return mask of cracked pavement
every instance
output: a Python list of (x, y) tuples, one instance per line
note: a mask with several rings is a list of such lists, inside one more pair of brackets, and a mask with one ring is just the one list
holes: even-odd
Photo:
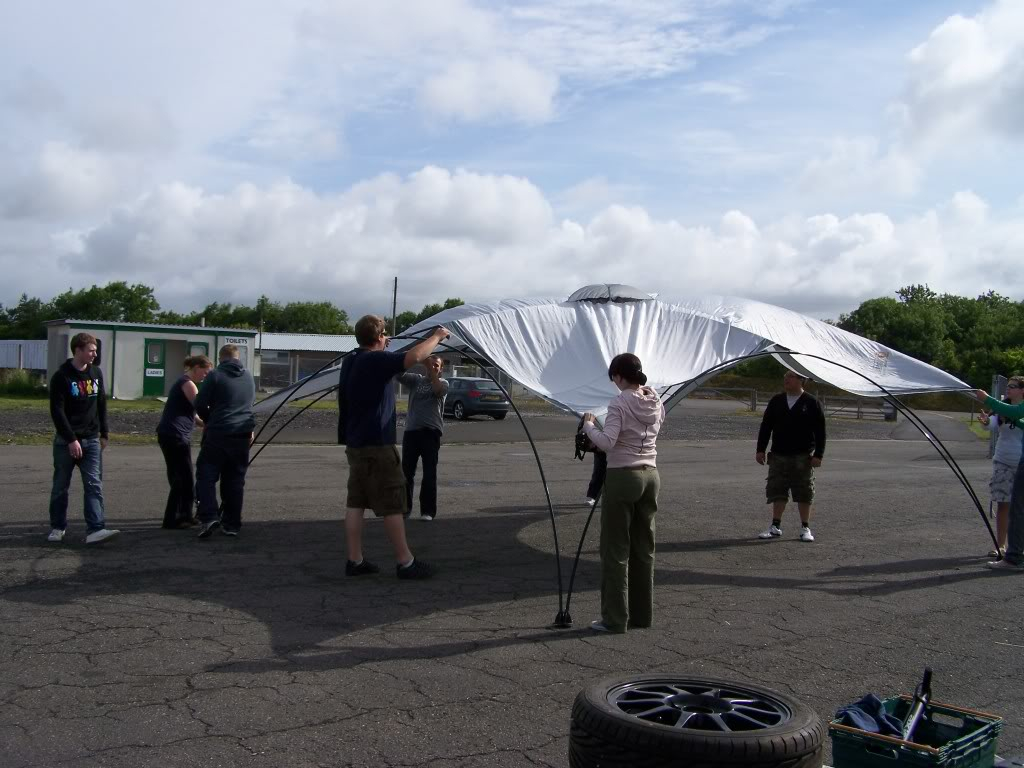
[[(7, 768), (38, 766), (432, 766), (566, 766), (570, 707), (577, 692), (592, 681), (641, 671), (755, 682), (794, 695), (825, 717), (869, 691), (885, 696), (912, 691), (926, 664), (934, 667), (934, 699), (1004, 715), (1000, 754), (1024, 753), (1020, 677), (1023, 575), (990, 573), (982, 567), (991, 541), (963, 489), (927, 442), (908, 440), (832, 440), (817, 479), (816, 543), (798, 542), (795, 509), (787, 510), (781, 541), (756, 540), (769, 518), (751, 440), (661, 440), (659, 462), (663, 483), (658, 517), (655, 628), (617, 636), (593, 636), (585, 627), (599, 614), (596, 518), (587, 535), (570, 605), (574, 629), (549, 628), (560, 605), (552, 532), (539, 476), (528, 442), (446, 444), (441, 457), (440, 517), (432, 523), (408, 521), (412, 549), (440, 570), (432, 582), (397, 581), (380, 521), (366, 521), (365, 555), (383, 566), (381, 575), (345, 579), (342, 516), (347, 468), (337, 446), (271, 445), (249, 472), (242, 536), (197, 541), (194, 531), (160, 531), (166, 480), (157, 446), (112, 446), (105, 459), (107, 522), (124, 533), (118, 541), (88, 550), (82, 542), (81, 487), (74, 480), (66, 543), (45, 543), (50, 448), (0, 446), (0, 468), (6, 491), (0, 514), (0, 763)], [(588, 511), (581, 503), (591, 465), (572, 460), (571, 438), (538, 442), (557, 518), (564, 594)], [(982, 441), (949, 442), (984, 504), (990, 467)]]

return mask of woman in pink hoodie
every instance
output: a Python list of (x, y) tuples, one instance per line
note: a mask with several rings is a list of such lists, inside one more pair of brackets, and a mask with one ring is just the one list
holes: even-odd
[(639, 359), (632, 353), (616, 355), (609, 365), (609, 378), (621, 392), (610, 401), (603, 428), (599, 427), (592, 412), (584, 415), (584, 431), (596, 447), (607, 453), (608, 470), (602, 502), (600, 546), (601, 564), (601, 619), (590, 624), (595, 631), (622, 633), (629, 628), (649, 628), (653, 620), (653, 569), (655, 546), (655, 521), (660, 480), (656, 465), (656, 440), (666, 413), (657, 392), (649, 387)]

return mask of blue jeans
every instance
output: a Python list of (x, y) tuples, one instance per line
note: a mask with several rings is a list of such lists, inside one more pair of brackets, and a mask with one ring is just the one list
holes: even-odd
[(84, 515), (88, 534), (105, 528), (102, 488), (102, 452), (99, 438), (83, 439), (79, 441), (83, 452), (82, 458), (76, 461), (70, 455), (67, 443), (61, 437), (56, 437), (53, 444), (53, 458), (54, 470), (49, 509), (50, 524), (53, 529), (65, 530), (67, 526), (68, 493), (74, 468), (78, 465), (84, 489)]
[(403, 471), (406, 479), (407, 499), (407, 513), (411, 513), (414, 493), (415, 473), (418, 461), (422, 458), (423, 474), (420, 492), (420, 516), (437, 517), (437, 471), (441, 441), (441, 433), (431, 427), (403, 432), (402, 459)]
[[(200, 452), (196, 464), (196, 491), (199, 502), (199, 517), (202, 523), (208, 523), (219, 518), (225, 529), (240, 530), (245, 480), (249, 459), (249, 433), (221, 435), (214, 433), (208, 433), (203, 436)], [(222, 504), (217, 503), (217, 484), (219, 480)]]

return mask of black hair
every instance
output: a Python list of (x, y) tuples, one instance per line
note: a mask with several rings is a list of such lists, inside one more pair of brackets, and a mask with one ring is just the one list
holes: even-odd
[(636, 355), (629, 353), (623, 353), (614, 357), (610, 363), (608, 371), (609, 379), (616, 375), (618, 375), (631, 385), (645, 385), (648, 379), (642, 371), (642, 367), (641, 362)]

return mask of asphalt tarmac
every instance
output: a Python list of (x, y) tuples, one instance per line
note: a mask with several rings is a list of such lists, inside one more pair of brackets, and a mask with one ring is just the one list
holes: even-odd
[[(763, 500), (764, 469), (753, 463), (751, 440), (661, 440), (661, 476), (654, 628), (615, 636), (590, 634), (588, 623), (599, 615), (598, 519), (588, 529), (569, 607), (573, 629), (549, 626), (567, 599), (572, 559), (588, 518), (582, 499), (591, 466), (571, 459), (571, 446), (549, 421), (552, 439), (538, 439), (556, 519), (561, 559), (557, 559), (543, 485), (529, 444), (510, 432), (507, 441), (463, 440), (443, 448), (439, 519), (407, 523), (412, 548), (439, 571), (432, 582), (397, 581), (380, 521), (366, 521), (365, 555), (383, 566), (377, 577), (345, 578), (342, 518), (347, 467), (338, 446), (272, 444), (251, 468), (241, 537), (198, 541), (193, 532), (159, 530), (167, 480), (157, 446), (111, 446), (104, 461), (108, 525), (122, 529), (119, 539), (93, 549), (84, 547), (80, 486), (73, 486), (68, 539), (58, 546), (45, 542), (51, 450), (36, 446), (0, 446), (0, 473), (6, 486), (0, 516), (0, 762), (4, 766), (289, 766), (566, 766), (570, 705), (580, 688), (602, 677), (654, 671), (762, 684), (797, 697), (825, 717), (870, 691), (883, 696), (912, 691), (926, 664), (934, 668), (934, 699), (1005, 716), (1000, 754), (1022, 754), (1022, 575), (993, 573), (982, 567), (991, 541), (967, 494), (931, 446), (920, 440), (832, 440), (818, 477), (814, 544), (798, 542), (795, 510), (787, 511), (781, 540), (756, 539), (769, 520)], [(953, 423), (940, 429), (987, 508), (988, 461), (984, 444)]]

